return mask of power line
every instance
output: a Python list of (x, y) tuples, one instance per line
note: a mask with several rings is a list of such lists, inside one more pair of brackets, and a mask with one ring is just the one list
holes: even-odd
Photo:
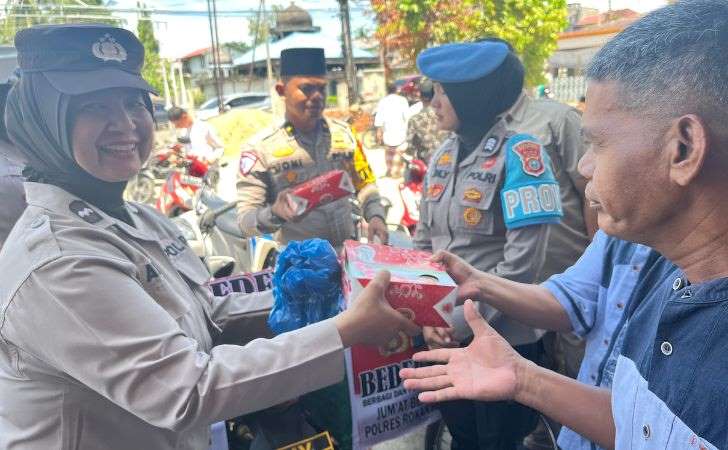
[[(86, 11), (107, 12), (125, 14), (134, 14), (145, 13), (163, 15), (192, 15), (190, 16), (202, 15), (207, 16), (208, 12), (204, 10), (184, 9), (171, 9), (151, 8), (147, 7), (141, 8), (132, 8), (110, 7), (90, 5), (74, 5), (66, 8), (76, 11)], [(23, 4), (14, 6), (6, 5), (6, 11), (4, 15), (8, 14), (8, 10), (17, 11), (8, 15), (19, 17), (25, 17), (22, 11), (25, 10), (37, 11), (39, 9), (43, 10), (56, 9), (62, 5), (46, 5), (40, 6), (34, 5)], [(258, 15), (258, 9), (233, 9), (231, 10), (218, 10), (216, 15), (230, 17), (250, 17)], [(338, 8), (313, 8), (306, 10), (307, 12), (339, 14)], [(350, 6), (350, 10), (364, 12), (371, 10), (362, 6)], [(274, 9), (265, 9), (263, 13), (268, 14), (278, 12)]]

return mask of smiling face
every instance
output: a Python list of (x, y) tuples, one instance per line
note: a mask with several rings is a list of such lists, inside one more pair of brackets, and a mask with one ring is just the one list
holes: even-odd
[(434, 96), (432, 100), (431, 105), (435, 112), (438, 120), (438, 129), (445, 131), (457, 131), (460, 125), (460, 122), (454, 108), (451, 103), (446, 93), (440, 83), (434, 83)]
[(656, 119), (638, 111), (627, 111), (621, 107), (620, 100), (623, 90), (615, 83), (590, 82), (583, 121), (584, 136), (590, 148), (579, 163), (579, 170), (589, 181), (586, 188), (586, 198), (589, 206), (597, 210), (599, 227), (609, 234), (637, 242), (649, 242), (651, 235), (655, 235), (671, 223), (670, 216), (679, 213), (680, 191), (670, 178), (670, 151), (667, 151), (666, 132), (670, 127), (670, 122), (663, 119)]
[(151, 152), (153, 141), (153, 120), (145, 104), (142, 92), (136, 89), (113, 88), (73, 97), (69, 107), (71, 122), (71, 142), (74, 158), (80, 167), (98, 179), (109, 182), (118, 182), (128, 180), (138, 173)]
[(327, 82), (325, 77), (314, 77), (294, 76), (283, 83), (279, 83), (276, 88), (278, 93), (285, 98), (286, 114), (287, 119), (292, 123), (294, 127), (305, 131), (313, 129), (322, 116), (325, 104)]

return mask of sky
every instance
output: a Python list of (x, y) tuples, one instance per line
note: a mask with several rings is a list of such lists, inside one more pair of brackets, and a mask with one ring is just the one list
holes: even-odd
[[(203, 0), (144, 0), (149, 7), (165, 10), (172, 10), (180, 12), (195, 11), (206, 14), (187, 13), (170, 15), (156, 14), (152, 17), (155, 24), (155, 34), (160, 42), (160, 54), (166, 58), (177, 58), (198, 49), (208, 47), (211, 41), (207, 16), (207, 2)], [(247, 27), (248, 17), (256, 13), (260, 0), (216, 0), (218, 11), (244, 11), (248, 13), (239, 13), (234, 17), (222, 15), (218, 18), (218, 34), (221, 42), (242, 41), (249, 41)], [(311, 12), (315, 26), (320, 26), (323, 32), (337, 39), (340, 34), (341, 28), (338, 16), (339, 8), (337, 0), (296, 0), (297, 5)], [(352, 30), (362, 27), (373, 28), (373, 17), (367, 14), (368, 8), (368, 0), (350, 0)], [(649, 11), (665, 4), (665, 0), (611, 0), (613, 9), (629, 8), (641, 12)], [(584, 6), (595, 7), (606, 11), (609, 5), (609, 0), (580, 0)], [(115, 6), (121, 8), (134, 8), (138, 0), (114, 0)], [(131, 29), (136, 29), (136, 17), (132, 14), (122, 14), (127, 21), (126, 26)], [(274, 4), (285, 8), (290, 4), (290, 0), (266, 0), (268, 9)]]
[[(210, 35), (208, 18), (206, 14), (208, 3), (204, 0), (146, 0), (147, 5), (156, 9), (182, 11), (199, 11), (205, 14), (178, 14), (172, 15), (154, 14), (155, 35), (160, 42), (160, 54), (166, 58), (176, 58), (193, 51), (210, 45)], [(241, 41), (250, 41), (247, 28), (248, 18), (256, 14), (259, 4), (259, 0), (216, 0), (217, 11), (244, 11), (232, 17), (222, 14), (218, 14), (218, 31), (220, 42)], [(314, 26), (320, 26), (323, 32), (337, 39), (341, 32), (341, 25), (339, 19), (339, 3), (335, 0), (296, 0), (296, 5), (307, 10), (312, 14)], [(369, 2), (356, 0), (350, 0), (352, 30), (362, 27), (373, 27), (373, 19), (365, 14)], [(137, 0), (115, 0), (115, 6), (119, 8), (134, 8)], [(132, 14), (119, 14), (127, 20), (126, 28), (136, 29), (136, 17)], [(276, 5), (285, 8), (290, 4), (290, 0), (266, 0), (266, 6)]]

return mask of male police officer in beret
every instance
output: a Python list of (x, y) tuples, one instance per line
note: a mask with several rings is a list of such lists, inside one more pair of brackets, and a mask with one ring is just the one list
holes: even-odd
[(349, 173), (353, 181), (365, 218), (369, 223), (369, 239), (376, 237), (385, 244), (388, 239), (383, 210), (373, 174), (359, 143), (345, 123), (324, 118), (322, 114), (326, 99), (326, 67), (323, 48), (295, 48), (281, 51), (281, 80), (276, 86), (277, 93), (285, 99), (285, 121), (282, 125), (255, 138), (245, 146), (241, 155), (238, 182), (238, 217), (240, 229), (247, 236), (277, 232), (277, 239), (283, 243), (317, 237), (326, 239), (337, 248), (354, 233), (350, 204), (346, 198), (318, 207), (303, 217), (297, 217), (286, 197), (287, 190), (309, 179), (332, 170), (343, 170)]
[[(508, 44), (498, 39), (478, 42), (450, 44), (426, 50), (417, 58), (420, 71), (435, 82), (435, 94), (432, 103), (442, 129), (454, 132), (434, 154), (430, 162), (415, 243), (418, 248), (435, 251), (447, 250), (458, 255), (477, 268), (516, 281), (530, 283), (542, 280), (574, 263), (588, 242), (582, 207), (582, 192), (586, 181), (578, 174), (577, 164), (584, 151), (580, 134), (580, 117), (575, 110), (551, 101), (537, 102), (523, 94), (524, 67)], [(526, 408), (507, 402), (482, 403), (454, 402), (442, 405), (442, 412), (453, 436), (453, 449), (513, 449), (535, 425), (536, 415)], [(482, 305), (485, 316), (522, 355), (537, 361), (541, 356), (540, 332), (505, 317), (492, 308)], [(465, 339), (467, 330), (458, 314), (455, 330), (425, 329), (425, 337), (431, 347), (450, 346)]]

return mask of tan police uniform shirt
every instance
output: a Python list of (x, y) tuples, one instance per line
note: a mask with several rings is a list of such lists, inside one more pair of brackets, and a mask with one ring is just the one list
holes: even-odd
[(0, 248), (1, 248), (15, 223), (22, 213), (26, 206), (24, 198), (23, 179), (21, 174), (22, 168), (21, 166), (3, 155), (3, 146), (10, 145), (0, 141), (0, 193), (1, 197), (0, 216)]
[(330, 320), (269, 340), (256, 340), (245, 346), (214, 344), (229, 325), (264, 317), (272, 302), (270, 293), (213, 298), (204, 283), (209, 279), (205, 268), (170, 221), (146, 205), (127, 205), (135, 227), (116, 220), (61, 189), (47, 184), (25, 183), (28, 205), (0, 255), (0, 450), (97, 450), (164, 449), (207, 450), (210, 423), (268, 407), (341, 380), (344, 370), (342, 345), (335, 324)]
[[(567, 228), (561, 234), (570, 238), (571, 228), (579, 229), (586, 236), (581, 208), (573, 207), (575, 191), (568, 170), (577, 163), (570, 158), (567, 168), (561, 167), (566, 154), (578, 153), (583, 147), (566, 150), (563, 146), (576, 146), (576, 142), (564, 138), (559, 135), (564, 116), (562, 105), (552, 102), (533, 108), (534, 101), (523, 93), (514, 106), (486, 133), (480, 146), (456, 166), (459, 139), (454, 135), (446, 140), (430, 161), (418, 227), (414, 239), (416, 247), (430, 251), (447, 250), (456, 254), (478, 269), (519, 282), (532, 283), (539, 281), (550, 258), (559, 258), (565, 251), (550, 240), (550, 234), (561, 228)], [(502, 148), (510, 136), (522, 133), (532, 135), (538, 140), (551, 159), (553, 173), (561, 191), (564, 216), (559, 224), (536, 225), (508, 230), (504, 224), (500, 192), (504, 179), (505, 152)], [(543, 333), (507, 318), (497, 311), (483, 303), (480, 307), (485, 317), (513, 346), (537, 341)], [(455, 316), (456, 337), (461, 339), (470, 334), (459, 307)], [(568, 244), (569, 248), (581, 248), (582, 242)], [(582, 254), (574, 251), (572, 263)], [(575, 132), (580, 136), (580, 128)]]
[(533, 134), (541, 140), (553, 163), (553, 172), (559, 184), (564, 215), (559, 225), (551, 225), (545, 262), (537, 278), (539, 282), (544, 281), (554, 274), (561, 273), (574, 264), (583, 253), (590, 241), (584, 219), (584, 199), (581, 191), (588, 181), (578, 172), (578, 162), (586, 151), (581, 129), (581, 115), (575, 108), (549, 99), (532, 99), (524, 94), (512, 110), (513, 118), (519, 128)]
[(328, 240), (334, 247), (338, 247), (353, 234), (352, 210), (347, 197), (314, 209), (299, 221), (284, 223), (272, 214), (271, 207), (282, 190), (293, 187), (309, 179), (333, 170), (344, 170), (351, 176), (365, 219), (369, 220), (376, 216), (384, 218), (384, 212), (373, 174), (360, 145), (347, 124), (339, 121), (322, 119), (318, 130), (311, 139), (298, 132), (288, 122), (281, 126), (254, 139), (245, 146), (241, 155), (237, 186), (238, 194), (238, 215), (239, 225), (244, 235), (249, 236), (278, 232), (276, 238), (283, 243), (293, 240), (303, 240), (316, 237)]

